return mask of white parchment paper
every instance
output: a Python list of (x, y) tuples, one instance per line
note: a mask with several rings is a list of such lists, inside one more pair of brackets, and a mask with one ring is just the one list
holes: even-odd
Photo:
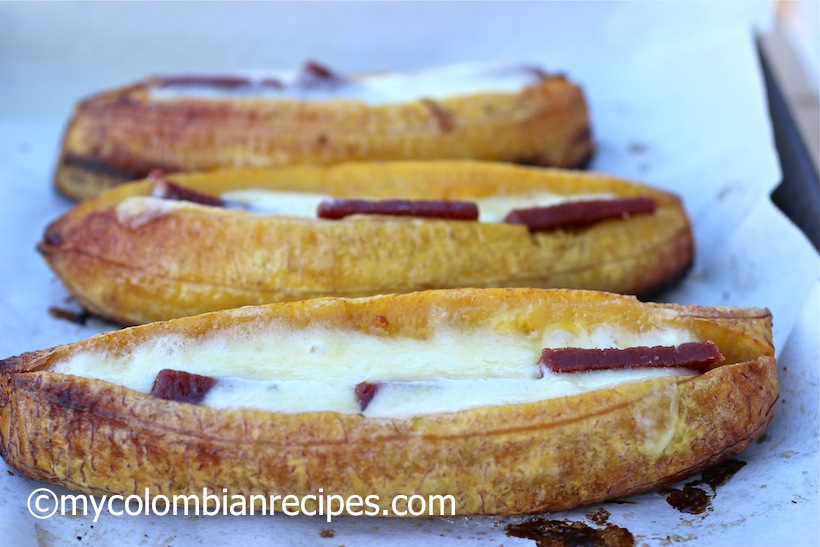
[[(104, 88), (124, 84), (152, 73), (222, 72), (240, 68), (293, 67), (312, 57), (344, 70), (407, 69), (457, 62), (489, 60), (534, 61), (584, 84), (592, 113), (597, 151), (592, 168), (673, 190), (681, 195), (696, 227), (697, 261), (688, 278), (660, 298), (670, 302), (767, 307), (773, 311), (782, 401), (765, 437), (738, 457), (747, 464), (726, 484), (711, 492), (711, 509), (699, 515), (680, 513), (655, 492), (612, 503), (542, 516), (600, 527), (590, 516), (602, 507), (610, 513), (608, 523), (628, 529), (638, 544), (661, 545), (685, 542), (696, 544), (818, 544), (818, 445), (818, 254), (767, 198), (781, 178), (752, 31), (769, 23), (771, 4), (763, 2), (701, 3), (380, 3), (280, 4), (179, 3), (165, 4), (64, 2), (56, 4), (0, 3), (4, 29), (0, 42), (0, 291), (0, 358), (80, 339), (112, 326), (91, 320), (85, 327), (50, 317), (48, 307), (71, 308), (66, 292), (34, 250), (46, 225), (72, 205), (53, 191), (51, 179), (63, 127), (75, 101)], [(0, 534), (3, 543), (23, 546), (122, 542), (147, 545), (265, 541), (294, 545), (439, 544), (533, 545), (533, 541), (507, 536), (505, 525), (530, 518), (433, 518), (420, 520), (301, 517), (171, 517), (57, 516), (41, 521), (30, 516), (25, 503), (32, 490), (49, 485), (27, 480), (0, 460)]]

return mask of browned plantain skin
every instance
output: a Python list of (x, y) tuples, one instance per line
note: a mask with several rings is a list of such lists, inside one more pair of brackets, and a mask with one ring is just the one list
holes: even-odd
[(150, 100), (150, 89), (158, 82), (151, 78), (128, 87), (107, 91), (79, 103), (64, 135), (60, 158), (55, 175), (56, 186), (63, 194), (74, 199), (84, 199), (114, 185), (144, 177), (153, 167), (171, 171), (200, 171), (221, 168), (333, 163), (343, 161), (419, 159), (474, 159), (517, 162), (543, 166), (576, 167), (586, 163), (593, 150), (587, 107), (582, 89), (562, 76), (551, 76), (516, 93), (492, 93), (468, 95), (439, 100), (423, 99), (406, 103), (371, 105), (356, 101), (267, 100), (258, 98)]
[[(630, 297), (584, 291), (519, 289), (466, 289), (385, 296), (359, 300), (325, 299), (227, 311), (113, 332), (71, 345), (29, 353), (0, 362), (0, 452), (7, 462), (30, 477), (50, 481), (84, 493), (153, 494), (202, 494), (202, 488), (245, 495), (326, 494), (380, 496), (380, 508), (388, 510), (392, 495), (454, 495), (458, 514), (512, 514), (560, 510), (641, 492), (692, 474), (738, 453), (764, 432), (774, 413), (779, 393), (768, 310), (644, 304)], [(159, 399), (107, 383), (48, 372), (51, 363), (82, 351), (127, 352), (138, 343), (171, 333), (197, 338), (215, 337), (229, 326), (276, 323), (362, 330), (377, 336), (430, 336), (432, 318), (446, 313), (454, 328), (468, 330), (483, 325), (522, 338), (551, 326), (571, 330), (598, 325), (621, 326), (628, 329), (687, 328), (701, 340), (712, 340), (726, 357), (725, 363), (702, 375), (633, 382), (580, 395), (527, 404), (490, 407), (404, 419), (376, 419), (336, 413), (275, 414), (248, 410), (223, 411)], [(391, 329), (380, 328), (377, 317), (389, 317)]]
[(123, 324), (136, 324), (237, 307), (326, 296), (354, 297), (437, 288), (530, 286), (589, 289), (643, 295), (679, 279), (690, 267), (695, 252), (689, 220), (679, 199), (672, 194), (609, 176), (472, 161), (435, 161), (427, 162), (377, 162), (222, 171), (172, 176), (173, 181), (212, 195), (247, 187), (326, 193), (340, 197), (401, 197), (413, 199), (474, 199), (489, 195), (549, 191), (561, 194), (604, 192), (620, 196), (650, 196), (658, 204), (655, 213), (608, 220), (584, 227), (561, 229), (531, 234), (522, 225), (380, 217), (352, 217), (344, 222), (266, 215), (192, 205), (161, 216), (134, 228), (118, 221), (115, 206), (129, 196), (150, 194), (148, 182), (120, 186), (81, 204), (49, 226), (38, 249), (71, 293), (91, 312)]

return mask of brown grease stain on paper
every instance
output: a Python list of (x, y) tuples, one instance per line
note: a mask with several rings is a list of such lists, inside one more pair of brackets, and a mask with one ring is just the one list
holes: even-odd
[[(701, 479), (686, 483), (682, 489), (672, 488), (660, 488), (660, 493), (671, 506), (684, 513), (693, 514), (701, 514), (712, 509), (712, 501), (716, 494), (717, 487), (722, 486), (736, 474), (747, 463), (740, 460), (730, 459), (701, 473)], [(705, 484), (711, 489), (711, 493), (698, 487)]]
[[(534, 540), (538, 547), (558, 547), (568, 545), (582, 545), (608, 547), (632, 547), (636, 544), (634, 536), (626, 529), (612, 524), (606, 524), (600, 528), (594, 528), (582, 522), (575, 522), (567, 520), (549, 520), (541, 517), (515, 524), (507, 525), (505, 529), (508, 536)], [(594, 520), (600, 527), (599, 520), (608, 519), (609, 513), (605, 514), (596, 512)]]

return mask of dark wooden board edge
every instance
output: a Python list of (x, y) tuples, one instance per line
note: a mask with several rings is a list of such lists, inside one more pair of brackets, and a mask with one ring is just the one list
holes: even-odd
[(777, 149), (782, 172), (781, 184), (771, 193), (772, 202), (801, 229), (816, 249), (820, 252), (820, 179), (799, 129), (789, 108), (782, 90), (773, 73), (770, 63), (758, 41), (758, 51), (767, 91), (769, 109), (772, 122), (775, 144)]

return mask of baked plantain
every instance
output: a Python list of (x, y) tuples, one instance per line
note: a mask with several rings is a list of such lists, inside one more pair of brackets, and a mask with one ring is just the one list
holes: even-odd
[(56, 188), (73, 199), (84, 199), (110, 186), (146, 176), (151, 169), (160, 168), (168, 172), (347, 161), (410, 159), (475, 159), (520, 162), (543, 166), (572, 167), (584, 164), (592, 153), (590, 122), (582, 89), (561, 75), (548, 75), (536, 67), (520, 65), (461, 65), (411, 73), (362, 74), (344, 78), (310, 62), (296, 75), (260, 75), (225, 77), (152, 77), (129, 86), (100, 93), (78, 104), (66, 131), (55, 176)]
[[(242, 306), (326, 296), (351, 297), (439, 288), (517, 286), (581, 288), (646, 295), (678, 279), (689, 269), (694, 253), (690, 223), (679, 199), (672, 194), (609, 176), (472, 161), (439, 161), (431, 162), (377, 162), (180, 174), (169, 178), (188, 189), (213, 196), (274, 193), (274, 209), (281, 202), (277, 215), (151, 197), (152, 185), (147, 181), (121, 186), (82, 203), (49, 226), (38, 249), (78, 301), (95, 314), (126, 324), (135, 324)], [(374, 199), (476, 200), (481, 210), (501, 210), (495, 218), (473, 221), (358, 214), (338, 220), (316, 219), (316, 202), (321, 196), (340, 198), (363, 197)], [(525, 225), (501, 221), (510, 207), (526, 207), (546, 201), (576, 200), (600, 195), (607, 199), (640, 197), (639, 203), (650, 202), (654, 210), (640, 214), (621, 215), (584, 224), (532, 231)], [(294, 215), (307, 202), (307, 216)]]
[[(320, 299), (230, 310), (106, 333), (81, 342), (26, 354), (0, 361), (0, 455), (27, 476), (91, 494), (188, 495), (203, 498), (203, 489), (244, 497), (250, 504), (286, 495), (378, 496), (378, 515), (392, 515), (391, 499), (396, 495), (452, 496), (456, 514), (513, 514), (565, 509), (645, 491), (683, 478), (738, 453), (764, 432), (775, 411), (778, 389), (768, 310), (641, 303), (632, 297), (586, 291), (522, 289), (462, 289), (354, 299)], [(538, 374), (540, 348), (624, 348), (711, 342), (725, 359), (699, 372), (666, 369), (644, 377), (639, 370)], [(215, 386), (226, 385), (219, 396), (184, 402), (160, 398), (153, 381), (166, 368), (211, 378)], [(364, 409), (355, 401), (361, 381), (389, 386)], [(301, 510), (316, 511), (316, 497)], [(505, 382), (516, 382), (516, 389), (504, 391)]]

